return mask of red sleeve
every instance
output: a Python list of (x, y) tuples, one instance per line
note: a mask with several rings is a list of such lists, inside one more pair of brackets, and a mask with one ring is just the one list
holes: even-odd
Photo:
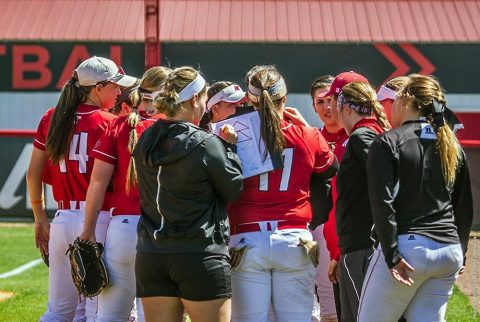
[(40, 122), (38, 126), (36, 134), (34, 139), (33, 146), (43, 151), (47, 150), (46, 149), (45, 144), (46, 146), (46, 141), (49, 127), (52, 115), (54, 111), (54, 108), (51, 108), (45, 113)]
[(115, 139), (117, 131), (116, 122), (113, 122), (101, 136), (95, 145), (91, 153), (91, 156), (96, 159), (98, 159), (111, 164), (115, 164), (117, 160), (117, 153), (115, 147)]
[(311, 133), (309, 142), (309, 146), (312, 150), (313, 155), (314, 159), (314, 172), (319, 173), (325, 172), (331, 166), (334, 161), (334, 154), (331, 150), (328, 144), (321, 133), (319, 129), (315, 128), (311, 128)]
[(323, 231), (324, 237), (326, 242), (327, 248), (330, 254), (330, 258), (336, 260), (338, 263), (340, 256), (340, 250), (338, 246), (338, 237), (336, 232), (335, 211), (335, 206), (329, 214), (329, 220), (324, 224)]
[(336, 175), (332, 180), (332, 190), (333, 206), (329, 214), (328, 221), (324, 225), (324, 236), (326, 243), (328, 249), (330, 254), (330, 258), (336, 260), (338, 263), (340, 256), (340, 250), (338, 244), (338, 238), (336, 230), (336, 220), (335, 216), (337, 196), (336, 185)]

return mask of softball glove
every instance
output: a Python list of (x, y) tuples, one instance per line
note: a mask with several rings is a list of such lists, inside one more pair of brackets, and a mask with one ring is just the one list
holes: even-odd
[(103, 249), (103, 245), (99, 243), (93, 243), (86, 240), (82, 240), (77, 237), (77, 238), (67, 251), (71, 265), (71, 270), (73, 281), (80, 294), (90, 298), (98, 295), (109, 283), (108, 273), (104, 264), (102, 257)]

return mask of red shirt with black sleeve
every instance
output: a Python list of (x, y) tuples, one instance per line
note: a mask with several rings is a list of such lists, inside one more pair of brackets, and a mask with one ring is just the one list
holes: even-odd
[[(326, 241), (327, 248), (330, 254), (330, 258), (339, 261), (340, 254), (340, 250), (338, 246), (338, 237), (336, 232), (336, 228), (335, 213), (337, 196), (336, 181), (336, 175), (332, 180), (332, 192), (333, 206), (330, 212), (328, 221), (324, 224), (323, 231), (324, 237)], [(328, 132), (324, 126), (321, 131), (321, 132), (327, 142), (335, 154), (339, 163), (341, 162), (343, 155), (345, 151), (348, 140), (348, 136), (344, 128), (340, 129), (337, 133), (333, 133)]]

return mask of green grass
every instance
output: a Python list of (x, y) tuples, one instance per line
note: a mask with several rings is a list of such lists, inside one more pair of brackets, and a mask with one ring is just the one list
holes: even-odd
[[(48, 272), (47, 268), (43, 263), (18, 275), (4, 279), (0, 279), (0, 290), (4, 291), (13, 292), (15, 295), (9, 299), (0, 303), (0, 321), (19, 322), (37, 321), (45, 310), (47, 301), (48, 276)], [(28, 227), (0, 227), (0, 274), (11, 270), (24, 264), (40, 257), (39, 253), (34, 244), (34, 230), (32, 225)]]
[(472, 304), (471, 306), (468, 299), (455, 285), (454, 287), (453, 294), (449, 301), (447, 308), (446, 316), (446, 320), (450, 322), (463, 322), (480, 321), (480, 313), (477, 310), (476, 319), (473, 318), (474, 313)]
[[(38, 320), (45, 310), (47, 301), (48, 275), (48, 271), (46, 265), (40, 264), (31, 269), (13, 277), (4, 279), (0, 279), (0, 290), (12, 292), (15, 294), (13, 297), (0, 303), (0, 322), (33, 322)], [(4, 273), (40, 257), (38, 252), (34, 245), (34, 231), (33, 226), (25, 227), (0, 227), (0, 274)], [(447, 309), (446, 321), (451, 322), (461, 322), (480, 321), (480, 314), (477, 314), (477, 319), (473, 320), (473, 308), (469, 303), (467, 297), (464, 295), (455, 287)]]

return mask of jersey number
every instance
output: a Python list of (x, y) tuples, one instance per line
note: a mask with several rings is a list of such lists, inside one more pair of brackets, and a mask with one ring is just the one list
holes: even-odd
[[(83, 174), (87, 172), (87, 162), (89, 158), (87, 152), (87, 143), (88, 133), (82, 132), (83, 133), (73, 135), (69, 152), (68, 161), (78, 161), (79, 173)], [(67, 172), (66, 163), (64, 158), (59, 162), (60, 168), (60, 172), (65, 173)]]
[[(285, 148), (282, 154), (283, 166), (279, 191), (287, 191), (289, 183), (293, 162), (293, 148)], [(259, 180), (259, 191), (269, 191), (269, 185), (268, 172), (260, 174)]]

